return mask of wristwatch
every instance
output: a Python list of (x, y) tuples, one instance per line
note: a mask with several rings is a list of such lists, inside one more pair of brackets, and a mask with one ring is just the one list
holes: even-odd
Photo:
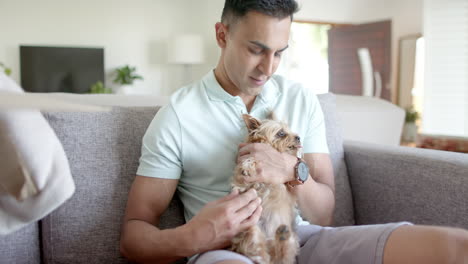
[(298, 157), (297, 158), (298, 160), (296, 164), (294, 169), (295, 171), (295, 180), (291, 181), (287, 183), (290, 187), (294, 187), (295, 186), (304, 184), (304, 182), (308, 179), (309, 175), (309, 169), (305, 161)]

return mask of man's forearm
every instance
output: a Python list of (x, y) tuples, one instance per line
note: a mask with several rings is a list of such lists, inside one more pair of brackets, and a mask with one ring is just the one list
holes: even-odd
[(171, 263), (178, 259), (198, 253), (196, 248), (192, 246), (197, 244), (189, 237), (191, 236), (187, 228), (184, 225), (174, 229), (169, 229), (161, 230), (146, 222), (139, 220), (129, 220), (125, 225), (122, 233), (122, 237), (120, 247), (121, 252), (126, 258), (139, 263)]
[(293, 192), (297, 195), (298, 199), (298, 203), (302, 216), (306, 218), (310, 223), (323, 226), (328, 226), (332, 224), (333, 219), (333, 215), (335, 204), (334, 194), (332, 190), (328, 185), (314, 181), (313, 179), (309, 179), (305, 184), (291, 188)]

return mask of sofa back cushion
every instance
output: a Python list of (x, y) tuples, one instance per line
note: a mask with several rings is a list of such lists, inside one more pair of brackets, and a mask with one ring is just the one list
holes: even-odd
[[(112, 112), (90, 113), (74, 113), (64, 112), (44, 113), (62, 143), (69, 160), (71, 170), (76, 186), (75, 195), (57, 210), (41, 221), (42, 230), (43, 258), (45, 263), (128, 263), (119, 253), (120, 228), (123, 219), (128, 192), (136, 172), (141, 151), (141, 140), (148, 126), (158, 109), (154, 107), (116, 107)], [(334, 94), (319, 95), (320, 102), (324, 112), (327, 131), (327, 138), (336, 178), (336, 202), (335, 225), (349, 225), (354, 223), (352, 201), (344, 160), (342, 138), (336, 119)], [(168, 209), (161, 219), (160, 228), (174, 227), (184, 223), (183, 210), (180, 200), (175, 196)]]
[(331, 93), (317, 95), (319, 100), (324, 114), (327, 137), (327, 141), (334, 171), (335, 181), (335, 212), (333, 226), (341, 226), (352, 225), (355, 223), (354, 216), (353, 202), (344, 155), (343, 141), (341, 128), (338, 122), (336, 107), (336, 99), (335, 95)]
[(40, 264), (41, 262), (40, 248), (39, 233), (39, 225), (35, 222), (24, 227), (14, 232), (7, 235), (0, 236), (0, 263), (31, 264)]
[[(123, 218), (129, 190), (137, 169), (139, 157), (141, 153), (141, 140), (150, 122), (154, 116), (158, 108), (140, 108), (114, 108), (112, 112), (90, 113), (73, 113), (61, 112), (44, 114), (55, 131), (63, 146), (69, 160), (71, 170), (76, 186), (75, 195), (67, 202), (47, 217), (41, 221), (42, 228), (43, 256), (45, 263), (127, 263), (126, 259), (120, 256), (119, 249), (120, 229)], [(175, 199), (161, 220), (161, 227), (165, 228), (183, 224), (183, 216), (182, 207), (179, 200)]]

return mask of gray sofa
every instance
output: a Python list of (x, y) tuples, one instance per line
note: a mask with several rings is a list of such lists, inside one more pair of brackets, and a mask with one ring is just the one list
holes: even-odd
[[(90, 113), (49, 112), (44, 114), (64, 146), (76, 185), (76, 192), (72, 198), (44, 219), (8, 236), (0, 237), (0, 263), (128, 263), (120, 256), (119, 249), (120, 228), (129, 189), (137, 168), (140, 154), (141, 138), (159, 107), (115, 107), (112, 112)], [(319, 96), (326, 119), (327, 137), (336, 177), (336, 208), (334, 225), (339, 226), (393, 222), (406, 220), (419, 224), (435, 224), (468, 228), (468, 155), (403, 147), (392, 147), (354, 142), (343, 142), (336, 116), (335, 97), (331, 94)], [(183, 224), (183, 208), (176, 195), (161, 220), (160, 228), (168, 228)]]

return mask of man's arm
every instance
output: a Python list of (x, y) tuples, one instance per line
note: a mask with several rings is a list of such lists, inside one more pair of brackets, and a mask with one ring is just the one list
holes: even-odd
[(335, 192), (333, 168), (329, 155), (320, 153), (321, 154), (305, 154), (304, 159), (309, 168), (309, 178), (303, 185), (299, 185), (289, 190), (297, 195), (299, 207), (303, 216), (312, 223), (324, 226), (328, 226), (332, 224), (335, 204)]
[(209, 250), (222, 248), (228, 246), (233, 236), (239, 232), (255, 224), (259, 219), (261, 212), (260, 202), (254, 190), (243, 194), (232, 193), (216, 201), (209, 203), (188, 223), (174, 229), (161, 230), (156, 227), (162, 214), (168, 206), (176, 190), (178, 180), (163, 179), (139, 176), (136, 177), (130, 191), (121, 235), (120, 248), (122, 255), (131, 260), (140, 263), (170, 263), (176, 260)]
[(143, 263), (150, 262), (157, 259), (162, 263), (166, 262), (169, 263), (190, 254), (191, 252), (186, 240), (184, 242), (184, 232), (186, 232), (182, 227), (174, 229), (165, 230), (161, 230), (155, 227), (159, 223), (159, 219), (162, 214), (167, 208), (175, 192), (179, 180), (162, 179), (139, 176), (136, 176), (129, 193), (123, 226), (121, 235), (120, 248), (122, 255), (131, 260)]
[[(328, 154), (316, 153), (318, 154), (305, 154), (304, 158), (309, 168), (309, 179), (302, 185), (289, 189), (297, 195), (299, 207), (303, 216), (312, 223), (324, 226), (331, 225), (333, 216), (335, 200), (334, 195), (334, 177), (332, 164)], [(243, 143), (240, 146), (238, 163), (252, 156), (256, 162), (257, 176), (245, 179), (254, 182), (286, 183), (295, 179), (295, 175), (294, 168), (298, 160), (295, 156), (285, 153), (280, 153), (269, 145), (260, 143), (247, 144)]]

